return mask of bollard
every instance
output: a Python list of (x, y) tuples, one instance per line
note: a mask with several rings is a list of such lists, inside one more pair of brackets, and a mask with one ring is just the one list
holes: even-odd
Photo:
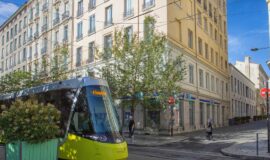
[(259, 133), (256, 133), (256, 154), (258, 157), (259, 153), (259, 143), (258, 145), (259, 137)]

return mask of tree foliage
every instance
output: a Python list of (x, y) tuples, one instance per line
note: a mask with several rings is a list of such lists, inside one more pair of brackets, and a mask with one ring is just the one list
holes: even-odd
[[(105, 65), (102, 69), (102, 77), (108, 81), (113, 97), (117, 99), (125, 97), (131, 99), (131, 104), (133, 109), (136, 104), (143, 103), (148, 106), (152, 106), (153, 102), (159, 102), (158, 104), (165, 105), (169, 96), (171, 96), (180, 91), (180, 87), (179, 82), (182, 81), (185, 74), (185, 68), (181, 53), (175, 53), (173, 54), (167, 45), (167, 37), (159, 33), (154, 32), (152, 28), (146, 28), (147, 32), (144, 39), (139, 40), (138, 34), (130, 35), (126, 32), (118, 31), (114, 33), (113, 45), (111, 49), (111, 58), (106, 58), (107, 54), (104, 54), (105, 58)], [(144, 23), (150, 23), (150, 24), (155, 22), (152, 17), (147, 17)], [(161, 105), (154, 105), (157, 106)]]
[(5, 143), (20, 141), (25, 141), (31, 143), (38, 143), (43, 142), (47, 140), (55, 138), (59, 135), (60, 131), (59, 127), (60, 119), (60, 113), (53, 105), (49, 104), (46, 105), (38, 103), (38, 102), (32, 99), (25, 101), (17, 100), (12, 104), (10, 108), (4, 106), (0, 106), (3, 111), (0, 115), (0, 125), (2, 141), (3, 139)]

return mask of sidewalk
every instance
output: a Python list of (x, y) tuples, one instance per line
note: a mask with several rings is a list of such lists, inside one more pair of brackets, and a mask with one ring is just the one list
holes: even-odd
[(174, 137), (167, 136), (149, 135), (134, 135), (134, 137), (133, 138), (129, 138), (128, 135), (125, 135), (126, 140), (128, 144), (128, 145), (137, 146), (158, 146), (167, 144), (177, 142), (184, 141), (182, 140), (188, 139), (188, 137), (182, 136), (172, 136)]
[(225, 155), (229, 156), (236, 157), (253, 160), (264, 160), (268, 159), (270, 160), (270, 154), (267, 153), (267, 140), (263, 140), (259, 141), (259, 153), (257, 157), (256, 152), (256, 141), (252, 142), (236, 144), (231, 146), (227, 148), (222, 149), (221, 152)]

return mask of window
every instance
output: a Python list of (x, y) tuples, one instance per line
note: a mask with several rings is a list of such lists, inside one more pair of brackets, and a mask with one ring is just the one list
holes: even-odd
[(216, 65), (218, 65), (218, 53), (216, 51)]
[(111, 57), (111, 53), (112, 43), (112, 35), (106, 35), (104, 38), (104, 49), (105, 57), (104, 58), (106, 59)]
[(124, 17), (132, 16), (134, 13), (133, 6), (132, 5), (132, 1), (134, 0), (125, 0), (124, 15)]
[(194, 84), (194, 66), (191, 64), (189, 64), (189, 83)]
[(209, 73), (206, 73), (206, 88), (210, 90), (210, 77)]
[(215, 90), (215, 79), (213, 75), (211, 77), (211, 91), (214, 92)]
[(231, 91), (234, 92), (233, 81), (233, 76), (231, 76)]
[(208, 45), (209, 44), (205, 43), (205, 57), (208, 61), (209, 58), (209, 54)]
[(10, 41), (9, 40), (9, 30), (6, 34), (6, 42)]
[(89, 3), (88, 9), (91, 10), (95, 8), (96, 6), (96, 0), (90, 0)]
[(94, 32), (95, 32), (95, 13), (93, 16), (92, 14), (89, 18), (89, 29), (88, 33), (90, 34)]
[(214, 63), (214, 51), (212, 47), (211, 50), (211, 62)]
[(179, 40), (181, 43), (182, 39), (182, 23), (181, 22), (177, 23), (179, 24)]
[(78, 47), (80, 48), (77, 48), (76, 59), (76, 66), (81, 66), (81, 62), (82, 58), (81, 55), (82, 57), (82, 47)]
[(210, 37), (213, 38), (213, 26), (210, 22), (209, 26), (210, 24)]
[(195, 115), (194, 117), (195, 113), (195, 102), (191, 101), (189, 101), (189, 118), (190, 126), (194, 126), (195, 119)]
[(213, 124), (216, 124), (216, 109), (215, 105), (212, 105), (212, 116)]
[(193, 33), (189, 28), (188, 30), (188, 44), (189, 48), (191, 48), (192, 50), (193, 46)]
[(81, 0), (78, 2), (78, 7), (77, 16), (81, 16), (83, 13), (83, 1)]
[(216, 93), (219, 94), (220, 92), (219, 87), (220, 85), (219, 84), (219, 80), (220, 79), (216, 78)]
[(204, 125), (204, 103), (200, 102), (200, 125)]
[(198, 23), (201, 27), (202, 23), (202, 15), (200, 11), (199, 10), (197, 11), (198, 15)]
[(81, 26), (83, 25), (82, 21), (78, 23), (77, 26), (77, 40), (83, 39), (82, 38), (83, 34), (82, 31), (83, 27)]
[(92, 43), (89, 43), (88, 52), (88, 63), (94, 62), (95, 52), (95, 46), (94, 42), (90, 42)]
[(185, 117), (184, 110), (184, 102), (185, 101), (181, 100), (179, 102), (179, 124), (182, 128), (184, 125), (184, 115)]
[(199, 36), (198, 41), (198, 51), (201, 56), (203, 53), (203, 43), (201, 38)]
[(31, 59), (32, 57), (32, 47), (30, 45), (29, 49), (29, 53), (28, 58)]
[(54, 45), (57, 45), (58, 43), (59, 31), (56, 31), (55, 34), (55, 40)]
[(113, 21), (112, 16), (112, 6), (110, 6), (106, 8), (105, 11), (105, 27), (112, 25)]
[(66, 26), (68, 25), (64, 26), (64, 32), (63, 41), (67, 41), (68, 39), (68, 26)]
[(2, 36), (2, 45), (4, 45), (4, 36)]
[(212, 9), (212, 5), (213, 4), (209, 3), (209, 15), (212, 19), (213, 16)]
[(199, 81), (200, 87), (204, 87), (204, 79), (203, 70), (201, 69), (199, 69), (199, 77), (200, 83)]
[(26, 48), (24, 48), (23, 51), (23, 61), (25, 61), (27, 56)]
[(145, 37), (146, 41), (150, 41), (153, 35), (155, 26), (155, 22), (154, 19), (146, 20), (145, 18), (144, 23), (144, 39)]
[(204, 28), (205, 32), (208, 32), (208, 22), (206, 17), (204, 17)]
[(208, 5), (207, 0), (204, 0), (204, 6), (203, 4), (204, 8), (203, 6), (204, 10), (208, 11), (207, 10), (207, 3)]
[(143, 9), (147, 9), (155, 5), (155, 0), (144, 0), (143, 7)]
[(133, 35), (133, 28), (134, 27), (130, 26), (126, 28), (125, 29), (125, 34), (126, 40), (129, 42), (127, 43), (131, 43)]

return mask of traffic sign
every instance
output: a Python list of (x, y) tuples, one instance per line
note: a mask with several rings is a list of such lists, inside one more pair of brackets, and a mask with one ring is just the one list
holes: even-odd
[(261, 97), (266, 98), (266, 95), (268, 89), (268, 98), (270, 95), (270, 89), (264, 88), (263, 87), (260, 91), (260, 93)]
[(168, 102), (170, 105), (175, 104), (175, 99), (172, 95), (170, 98), (169, 96)]

